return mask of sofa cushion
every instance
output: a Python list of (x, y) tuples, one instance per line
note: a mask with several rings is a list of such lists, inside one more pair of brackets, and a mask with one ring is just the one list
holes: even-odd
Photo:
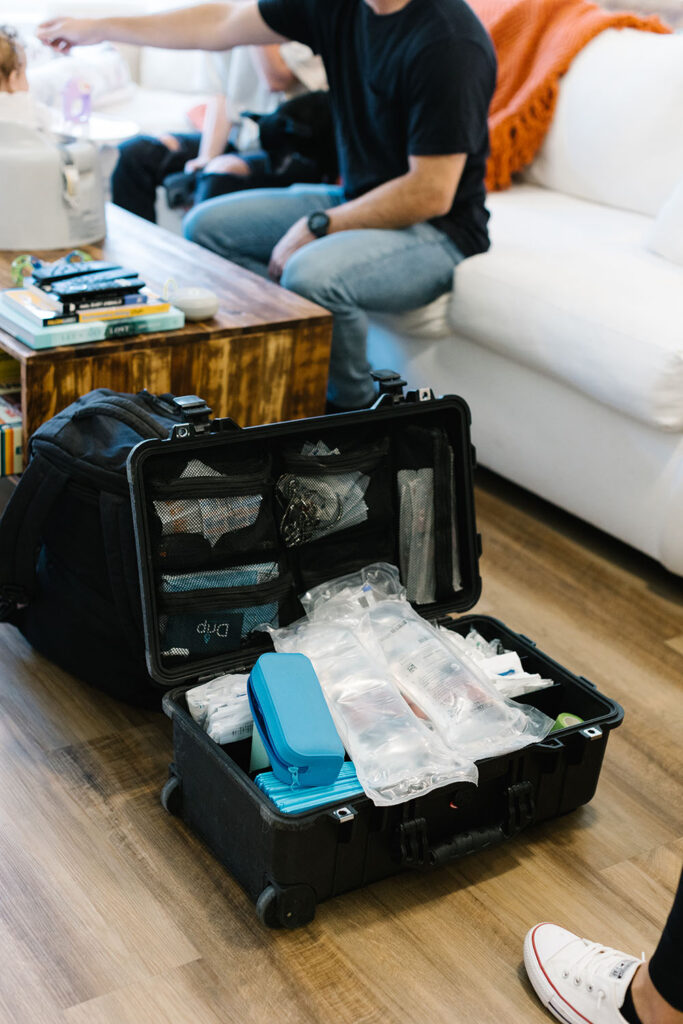
[(565, 382), (600, 401), (660, 429), (683, 430), (683, 269), (649, 252), (642, 243), (651, 218), (598, 205), (526, 184), (490, 196), (492, 247), (488, 253), (466, 259), (456, 270), (451, 312), (451, 324), (461, 334), (489, 348)]
[(648, 248), (664, 258), (683, 266), (683, 177), (672, 194), (659, 212), (655, 221), (646, 237), (646, 243)]
[(562, 82), (552, 126), (536, 159), (525, 175), (527, 181), (600, 203), (655, 215), (672, 191), (683, 170), (683, 35), (662, 35), (630, 29), (611, 29), (600, 34), (578, 55)]
[(165, 132), (192, 132), (194, 129), (188, 117), (188, 112), (200, 97), (190, 96), (186, 93), (144, 88), (134, 85), (132, 97), (116, 102), (110, 102), (103, 111), (109, 117), (135, 121), (141, 133), (155, 135)]

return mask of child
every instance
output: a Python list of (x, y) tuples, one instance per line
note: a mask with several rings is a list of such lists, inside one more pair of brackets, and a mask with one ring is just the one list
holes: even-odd
[(49, 129), (50, 117), (48, 109), (30, 97), (26, 68), (26, 53), (18, 38), (16, 31), (7, 26), (1, 26), (0, 31), (0, 123), (21, 123), (31, 128), (45, 130)]

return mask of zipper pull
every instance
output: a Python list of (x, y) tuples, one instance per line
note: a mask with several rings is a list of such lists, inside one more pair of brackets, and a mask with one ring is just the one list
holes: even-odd
[(299, 781), (298, 777), (299, 769), (297, 766), (288, 766), (288, 770), (292, 777), (292, 788), (297, 788), (299, 785)]

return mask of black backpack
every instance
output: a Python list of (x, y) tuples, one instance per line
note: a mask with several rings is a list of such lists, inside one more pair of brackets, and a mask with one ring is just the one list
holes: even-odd
[(0, 619), (16, 625), (35, 649), (75, 676), (124, 701), (149, 707), (160, 705), (160, 690), (152, 682), (146, 668), (136, 551), (125, 462), (131, 449), (145, 438), (166, 438), (174, 425), (188, 418), (169, 396), (156, 397), (146, 392), (135, 395), (120, 394), (105, 388), (89, 392), (43, 425), (33, 435), (29, 443), (30, 460), (0, 521)]

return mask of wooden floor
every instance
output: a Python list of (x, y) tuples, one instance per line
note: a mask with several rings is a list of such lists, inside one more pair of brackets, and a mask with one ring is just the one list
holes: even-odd
[(516, 840), (428, 876), (407, 874), (321, 905), (314, 924), (295, 933), (266, 931), (242, 891), (179, 822), (161, 809), (158, 796), (171, 758), (170, 723), (162, 716), (131, 711), (93, 693), (33, 653), (14, 629), (0, 625), (0, 1016), (1, 1024), (268, 1024), (272, 1021), (308, 1024), (490, 1024), (546, 1021), (520, 967), (524, 933), (543, 918), (636, 953), (652, 951), (670, 904), (683, 856), (683, 587), (655, 564), (488, 475), (479, 476), (478, 513), (484, 544), (484, 593), (477, 610), (499, 616), (625, 706), (625, 723), (610, 737), (597, 794), (590, 806), (555, 822), (535, 827)]

